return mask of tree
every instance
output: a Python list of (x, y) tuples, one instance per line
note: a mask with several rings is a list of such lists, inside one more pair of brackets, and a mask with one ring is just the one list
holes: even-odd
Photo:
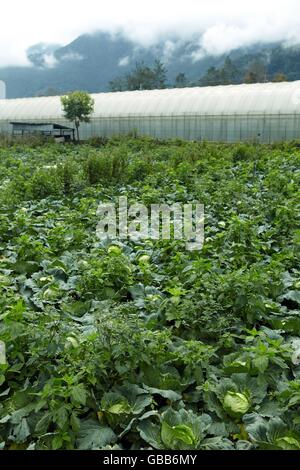
[(257, 83), (257, 78), (254, 72), (248, 71), (247, 71), (245, 76), (244, 79), (244, 83), (248, 84), (252, 84)]
[(184, 73), (180, 73), (176, 76), (175, 81), (175, 88), (183, 88), (188, 86), (188, 81), (186, 75)]
[(80, 141), (79, 134), (79, 127), (81, 122), (90, 122), (90, 116), (94, 110), (94, 101), (88, 93), (81, 91), (74, 91), (65, 96), (61, 97), (61, 101), (64, 113), (65, 118), (69, 120), (74, 122), (76, 128), (77, 134), (77, 140)]
[(275, 74), (272, 80), (272, 82), (284, 82), (288, 81), (287, 76), (284, 74), (279, 72)]
[(220, 70), (215, 67), (210, 67), (207, 71), (205, 75), (200, 79), (200, 85), (203, 86), (213, 86), (220, 85), (221, 83)]
[(154, 88), (158, 89), (162, 89), (166, 88), (167, 72), (167, 71), (162, 62), (158, 59), (156, 59), (154, 63), (153, 72), (153, 82)]
[(225, 60), (223, 67), (220, 72), (222, 83), (223, 84), (232, 84), (237, 83), (239, 73), (237, 68), (233, 61), (228, 56)]
[(109, 84), (109, 90), (112, 92), (126, 91), (127, 89), (127, 81), (125, 77), (116, 77), (116, 78), (110, 81)]
[(167, 71), (161, 61), (157, 59), (154, 63), (154, 65), (152, 68), (148, 66), (143, 62), (137, 62), (134, 69), (124, 77), (118, 77), (113, 80), (109, 82), (109, 87), (111, 91), (123, 91), (128, 90), (132, 91), (137, 90), (144, 90), (159, 89), (166, 88), (166, 77)]
[(253, 62), (252, 63), (246, 73), (244, 80), (245, 83), (262, 83), (267, 81), (267, 70), (265, 64), (257, 60)]
[(141, 62), (136, 62), (135, 69), (130, 72), (126, 77), (127, 87), (128, 90), (148, 90), (154, 88), (154, 75), (152, 69), (148, 66), (145, 65), (143, 61)]
[(62, 93), (60, 91), (54, 88), (50, 87), (47, 88), (37, 93), (37, 96), (40, 97), (45, 97), (58, 96)]
[(238, 69), (232, 60), (228, 56), (225, 60), (222, 68), (210, 67), (207, 71), (205, 75), (200, 79), (200, 85), (203, 86), (230, 85), (228, 84), (238, 83), (239, 79), (239, 73)]

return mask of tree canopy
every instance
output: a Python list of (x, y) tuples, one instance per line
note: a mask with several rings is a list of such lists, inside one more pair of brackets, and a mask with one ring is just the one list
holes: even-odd
[(158, 59), (156, 59), (152, 68), (143, 62), (137, 62), (134, 69), (129, 73), (123, 77), (118, 77), (110, 82), (109, 85), (111, 91), (123, 91), (127, 90), (131, 91), (138, 90), (142, 90), (161, 89), (166, 88), (167, 76), (166, 78), (167, 71), (162, 62)]
[(94, 101), (92, 97), (86, 92), (82, 91), (75, 91), (65, 96), (61, 97), (61, 101), (64, 113), (65, 118), (70, 121), (74, 122), (77, 132), (77, 139), (79, 142), (79, 127), (81, 122), (90, 122), (90, 117), (93, 112), (94, 108)]

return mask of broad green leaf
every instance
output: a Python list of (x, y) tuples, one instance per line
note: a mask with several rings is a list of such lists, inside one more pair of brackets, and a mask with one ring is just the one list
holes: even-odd
[(284, 296), (285, 299), (291, 300), (299, 304), (300, 306), (300, 291), (298, 290), (290, 290), (292, 291), (288, 291)]
[(172, 390), (164, 390), (151, 387), (147, 386), (148, 385), (143, 385), (144, 389), (148, 391), (148, 392), (152, 394), (156, 394), (162, 396), (162, 397), (170, 400), (171, 401), (177, 401), (181, 399), (181, 395), (179, 393), (175, 392)]
[(14, 429), (14, 433), (16, 442), (19, 443), (25, 442), (28, 437), (31, 434), (27, 419), (25, 418), (23, 418), (20, 423)]
[(300, 441), (293, 437), (287, 436), (286, 436), (276, 439), (275, 443), (280, 449), (287, 450), (300, 450)]
[(268, 367), (269, 363), (269, 360), (267, 356), (258, 356), (253, 359), (253, 365), (257, 368), (260, 373), (264, 373)]
[(83, 384), (79, 384), (74, 386), (73, 386), (71, 390), (71, 399), (77, 404), (85, 406), (87, 398), (87, 393)]
[(54, 422), (56, 422), (59, 428), (62, 429), (65, 427), (68, 422), (68, 412), (66, 408), (67, 407), (61, 406), (56, 412), (54, 415)]
[(132, 413), (135, 414), (139, 414), (143, 412), (145, 408), (151, 404), (153, 400), (151, 396), (149, 395), (138, 395), (133, 405), (132, 406)]
[(228, 439), (224, 437), (218, 436), (216, 437), (204, 439), (200, 446), (201, 450), (234, 450), (234, 446), (232, 442)]
[(78, 439), (77, 442), (79, 450), (84, 450), (101, 449), (107, 445), (114, 443), (116, 439), (116, 434), (108, 427), (102, 426), (97, 422), (92, 420), (88, 420), (81, 423)]
[(160, 425), (152, 423), (150, 420), (144, 420), (138, 425), (137, 429), (139, 432), (142, 439), (149, 444), (155, 449), (156, 449), (160, 450), (165, 448), (163, 443), (161, 439), (161, 432)]

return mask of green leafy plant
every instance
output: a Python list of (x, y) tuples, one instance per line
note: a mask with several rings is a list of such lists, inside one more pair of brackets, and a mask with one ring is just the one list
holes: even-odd
[[(238, 145), (156, 140), (146, 137), (128, 136), (63, 146), (48, 142), (28, 140), (17, 142), (1, 140), (0, 153), (0, 448), (7, 450), (101, 449), (242, 450), (254, 449), (299, 450), (300, 423), (299, 416), (300, 315), (297, 208), (299, 201), (300, 150), (297, 143), (276, 146)], [(98, 202), (116, 202), (120, 196), (147, 204), (202, 202), (205, 206), (205, 242), (202, 251), (188, 252), (182, 240), (99, 240), (96, 236)]]

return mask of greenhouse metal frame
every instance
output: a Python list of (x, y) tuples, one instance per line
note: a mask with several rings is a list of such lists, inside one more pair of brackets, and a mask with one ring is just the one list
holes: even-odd
[[(183, 138), (188, 140), (233, 142), (242, 141), (257, 141), (265, 143), (300, 139), (300, 81), (293, 82), (205, 87), (93, 94), (95, 105), (94, 112), (89, 123), (82, 123), (80, 129), (82, 139), (98, 136), (103, 137), (133, 133), (152, 136), (159, 139)], [(31, 98), (0, 100), (0, 133), (11, 133), (11, 121), (34, 123), (45, 122), (69, 126), (69, 122), (64, 118), (59, 97), (44, 97), (42, 98)]]

